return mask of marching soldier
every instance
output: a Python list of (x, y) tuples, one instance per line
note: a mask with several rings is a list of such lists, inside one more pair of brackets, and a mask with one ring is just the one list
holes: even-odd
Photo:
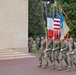
[(28, 38), (28, 46), (29, 52), (32, 52), (32, 48), (33, 40), (32, 36)]
[(55, 38), (53, 39), (53, 43), (52, 56), (52, 69), (55, 69), (55, 59), (59, 64), (59, 58), (58, 60), (60, 46), (60, 41), (58, 39), (58, 35), (55, 35)]
[(73, 63), (75, 67), (75, 72), (76, 70), (76, 40), (75, 38), (74, 45), (74, 52), (73, 59)]
[[(63, 40), (61, 40), (61, 49), (60, 49), (60, 53), (59, 53), (59, 68), (58, 69), (59, 71), (62, 70), (62, 61), (64, 59), (64, 61), (66, 62), (67, 65), (69, 65), (67, 64), (67, 57), (66, 54), (68, 51), (69, 50), (69, 43), (68, 43), (68, 39), (64, 38)], [(66, 40), (65, 39), (66, 39)]]
[(49, 59), (52, 64), (52, 44), (53, 46), (52, 41), (50, 35), (47, 41), (46, 39), (46, 44), (47, 42), (46, 46), (47, 45), (45, 50), (44, 53), (44, 63), (43, 68), (46, 68), (48, 64), (48, 57)]
[(72, 39), (74, 38), (70, 38), (69, 41), (69, 53), (68, 51), (67, 55), (68, 67), (66, 71), (70, 71), (71, 69), (71, 67), (74, 63), (75, 67), (76, 70), (76, 42)]
[(74, 53), (73, 58), (73, 63), (75, 67), (75, 72), (76, 70), (76, 41), (75, 43), (75, 49), (73, 53)]
[(43, 36), (41, 39), (41, 46), (39, 50), (39, 65), (40, 63), (39, 67), (42, 67), (42, 59), (44, 56), (44, 51), (46, 47), (46, 42)]

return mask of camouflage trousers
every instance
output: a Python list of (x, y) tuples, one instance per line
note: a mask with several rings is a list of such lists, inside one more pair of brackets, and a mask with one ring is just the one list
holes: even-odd
[(59, 55), (59, 66), (61, 69), (62, 65), (62, 60), (64, 60), (66, 64), (67, 65), (68, 65), (66, 52), (61, 52), (60, 50)]
[(71, 52), (68, 52), (67, 55), (68, 67), (68, 68), (72, 68), (71, 67), (74, 63), (75, 69), (76, 71), (76, 54)]
[(29, 48), (29, 52), (32, 52), (32, 45), (29, 45), (28, 50)]
[(56, 60), (59, 64), (59, 58), (58, 60), (59, 55), (59, 51), (52, 51), (52, 66), (55, 66), (55, 62)]
[(52, 51), (46, 51), (48, 52), (44, 52), (44, 66), (47, 66), (48, 64), (48, 57), (50, 61), (52, 64)]
[(44, 48), (40, 48), (39, 53), (38, 51), (39, 57), (39, 64), (42, 65), (42, 60), (44, 57)]

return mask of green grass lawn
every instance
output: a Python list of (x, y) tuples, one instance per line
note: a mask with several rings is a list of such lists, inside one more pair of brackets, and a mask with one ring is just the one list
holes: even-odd
[(36, 48), (33, 47), (32, 50), (32, 52), (36, 52)]

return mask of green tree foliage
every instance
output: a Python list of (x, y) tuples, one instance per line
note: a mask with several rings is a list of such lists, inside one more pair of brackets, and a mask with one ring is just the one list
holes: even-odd
[(43, 11), (42, 0), (29, 0), (29, 4), (28, 11), (29, 11), (28, 16), (29, 20), (28, 18), (28, 26), (29, 24), (28, 28), (28, 32), (29, 36), (33, 36), (34, 39), (36, 36), (44, 36), (45, 34), (45, 29), (43, 17)]
[(65, 19), (70, 29), (69, 35), (75, 37), (76, 37), (76, 0), (67, 0), (65, 1), (63, 0), (62, 8), (63, 8), (70, 20), (69, 22), (65, 17)]
[(42, 5), (42, 1), (47, 1), (45, 2), (50, 1), (51, 2), (50, 5), (47, 6), (47, 9), (49, 9), (52, 16), (54, 19), (54, 8), (55, 4), (54, 3), (52, 3), (56, 1), (56, 5), (59, 10), (59, 8), (60, 4), (67, 15), (69, 17), (70, 21), (67, 19), (66, 18), (64, 15), (65, 21), (66, 21), (68, 26), (69, 26), (70, 30), (69, 35), (72, 36), (76, 37), (76, 0), (29, 0), (29, 10), (28, 8), (29, 12), (29, 23), (28, 21), (29, 25), (28, 29), (29, 31), (29, 35), (32, 35), (34, 37), (37, 35), (42, 36), (40, 35), (45, 35), (45, 30), (44, 26), (45, 28), (43, 18), (44, 18), (43, 14), (44, 10), (42, 9), (44, 9)]

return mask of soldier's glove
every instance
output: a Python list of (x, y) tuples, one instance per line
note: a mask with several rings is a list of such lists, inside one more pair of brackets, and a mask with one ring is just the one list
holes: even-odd
[(68, 53), (65, 54), (68, 55)]
[(48, 51), (48, 49), (45, 49), (44, 53)]
[(55, 49), (52, 49), (53, 52)]
[(74, 54), (74, 51), (71, 53)]
[(64, 49), (59, 50), (62, 52), (63, 50)]
[(45, 48), (44, 53), (47, 52), (47, 48), (46, 50)]

